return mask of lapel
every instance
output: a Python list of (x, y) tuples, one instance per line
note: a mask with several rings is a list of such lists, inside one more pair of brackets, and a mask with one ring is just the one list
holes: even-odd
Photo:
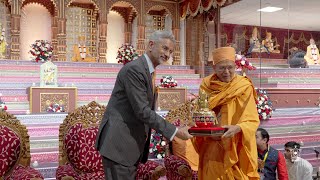
[(145, 57), (143, 54), (141, 57), (142, 61), (142, 63), (146, 72), (146, 73), (148, 80), (149, 87), (151, 90), (152, 92), (153, 87), (151, 73), (150, 73), (146, 58)]

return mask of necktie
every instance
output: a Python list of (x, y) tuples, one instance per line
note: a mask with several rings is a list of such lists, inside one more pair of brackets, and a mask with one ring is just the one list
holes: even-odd
[(151, 72), (152, 80), (152, 85), (153, 89), (151, 90), (153, 90), (153, 94), (155, 94), (156, 90), (156, 86), (155, 82), (156, 78), (156, 73), (155, 70), (152, 74)]

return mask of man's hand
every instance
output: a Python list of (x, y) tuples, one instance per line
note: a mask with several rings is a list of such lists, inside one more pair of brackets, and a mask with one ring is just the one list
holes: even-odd
[(227, 131), (223, 134), (222, 138), (228, 138), (232, 137), (236, 134), (240, 132), (241, 132), (241, 130), (240, 126), (236, 125), (225, 125), (227, 126), (222, 126), (222, 128), (227, 128)]
[(263, 169), (265, 164), (264, 161), (258, 158), (258, 167), (259, 169)]
[(176, 134), (176, 138), (177, 137), (183, 140), (187, 140), (193, 137), (193, 136), (189, 134), (188, 129), (191, 127), (186, 126), (184, 127), (178, 128), (178, 130)]

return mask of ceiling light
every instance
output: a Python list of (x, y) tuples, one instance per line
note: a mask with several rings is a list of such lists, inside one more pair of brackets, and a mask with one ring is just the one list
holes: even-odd
[(265, 12), (274, 12), (284, 9), (279, 7), (273, 7), (269, 6), (261, 9), (256, 10), (258, 11)]

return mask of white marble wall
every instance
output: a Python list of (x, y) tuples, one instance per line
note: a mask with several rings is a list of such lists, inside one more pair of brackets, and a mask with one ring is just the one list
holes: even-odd
[(37, 4), (33, 3), (30, 3), (23, 7), (21, 11), (21, 19), (20, 24), (21, 22), (20, 43), (20, 47), (21, 59), (30, 60), (31, 60), (31, 54), (27, 53), (31, 50), (30, 45), (34, 43), (37, 40), (47, 40), (51, 42), (52, 31), (51, 30), (51, 23), (52, 19), (50, 14), (48, 10), (42, 5)]
[(110, 63), (117, 63), (117, 62), (116, 58), (118, 49), (120, 48), (125, 41), (124, 33), (124, 29), (125, 23), (123, 18), (117, 13), (111, 10), (107, 16), (108, 25), (107, 30), (107, 62)]

